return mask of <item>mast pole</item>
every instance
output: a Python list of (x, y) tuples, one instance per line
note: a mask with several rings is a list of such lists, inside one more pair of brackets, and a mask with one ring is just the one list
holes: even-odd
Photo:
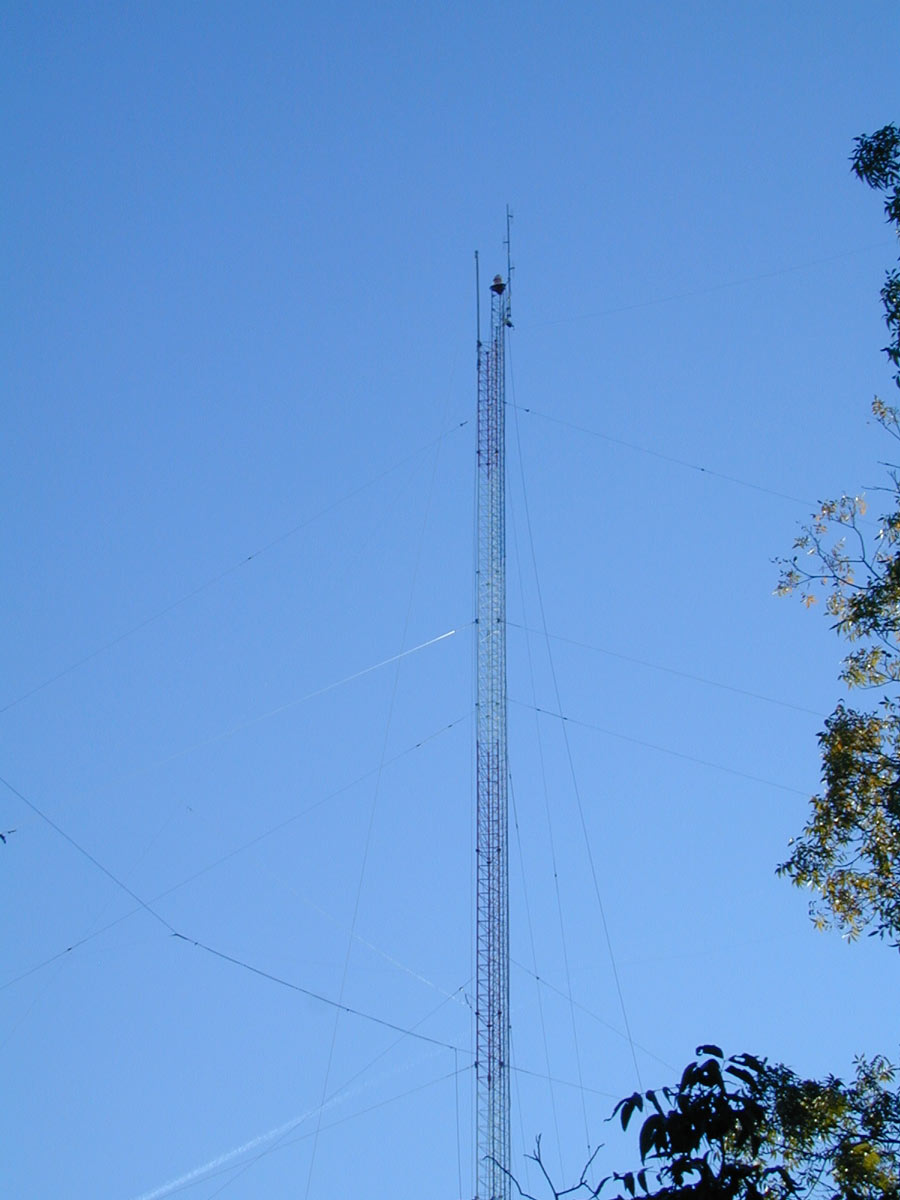
[[(477, 655), (476, 978), (476, 1200), (510, 1200), (510, 1182), (508, 842), (508, 790), (506, 658), (505, 450), (505, 341), (509, 320), (509, 285), (498, 274), (491, 284), (490, 334), (487, 345), (478, 342)], [(507, 251), (509, 235), (509, 214), (507, 210)]]

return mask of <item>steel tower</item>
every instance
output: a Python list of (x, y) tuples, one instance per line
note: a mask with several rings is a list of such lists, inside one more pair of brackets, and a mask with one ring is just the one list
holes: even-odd
[(477, 642), (476, 973), (476, 1114), (477, 1200), (508, 1200), (510, 1196), (509, 977), (507, 816), (508, 800), (506, 659), (505, 502), (505, 341), (509, 324), (509, 286), (497, 275), (491, 285), (490, 337), (486, 346), (478, 335)]

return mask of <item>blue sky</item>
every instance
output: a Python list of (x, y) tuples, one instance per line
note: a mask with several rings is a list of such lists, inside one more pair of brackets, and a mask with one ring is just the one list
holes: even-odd
[(874, 393), (892, 397), (877, 290), (896, 253), (877, 198), (848, 174), (852, 138), (898, 118), (898, 12), (893, 4), (651, 4), (629, 4), (10, 4), (3, 19), (4, 287), (2, 771), (0, 874), (5, 913), (0, 1026), (9, 1105), (0, 1175), (5, 1195), (124, 1199), (199, 1196), (472, 1195), (472, 1026), (474, 248), (488, 274), (505, 269), (504, 208), (512, 207), (515, 269), (509, 383), (509, 557), (514, 1165), (532, 1186), (524, 1156), (538, 1132), (558, 1179), (577, 1177), (589, 1143), (610, 1142), (606, 1165), (631, 1165), (605, 1120), (617, 1096), (670, 1079), (701, 1041), (772, 1055), (807, 1073), (846, 1070), (856, 1052), (896, 1051), (896, 957), (887, 947), (814, 934), (803, 897), (772, 876), (818, 782), (815, 732), (838, 699), (839, 646), (822, 615), (772, 597), (778, 556), (818, 498), (880, 485), (890, 448), (867, 414)]

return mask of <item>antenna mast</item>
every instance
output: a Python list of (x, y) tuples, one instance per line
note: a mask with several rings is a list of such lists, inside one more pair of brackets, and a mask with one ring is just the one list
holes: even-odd
[[(505, 461), (505, 342), (509, 319), (509, 285), (498, 274), (491, 284), (490, 340), (484, 345), (478, 332), (477, 642), (476, 995), (476, 1124), (477, 1200), (510, 1200), (509, 985), (508, 878), (508, 795), (506, 659)], [(509, 249), (509, 212), (507, 208), (507, 253)]]

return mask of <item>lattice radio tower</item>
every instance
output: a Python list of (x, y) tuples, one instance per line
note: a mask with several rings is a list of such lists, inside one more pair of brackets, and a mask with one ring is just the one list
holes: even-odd
[[(508, 870), (508, 790), (506, 660), (505, 450), (505, 344), (510, 321), (509, 256), (509, 213), (507, 209), (507, 281), (496, 275), (490, 287), (490, 332), (487, 344), (481, 341), (480, 302), (478, 306), (477, 527), (477, 731), (476, 906), (476, 1200), (510, 1200), (509, 985)], [(478, 257), (476, 253), (476, 286), (478, 290)]]

